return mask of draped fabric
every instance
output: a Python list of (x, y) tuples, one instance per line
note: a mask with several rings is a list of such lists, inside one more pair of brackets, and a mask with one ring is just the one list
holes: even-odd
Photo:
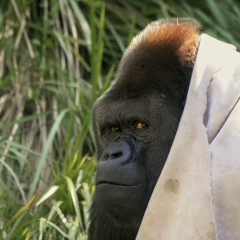
[(185, 107), (174, 141), (167, 160), (153, 193), (143, 219), (138, 235), (136, 240), (196, 240), (200, 239), (207, 240), (226, 240), (240, 239), (240, 100), (240, 55), (233, 46), (219, 41), (203, 33), (201, 37), (198, 51), (192, 75)]

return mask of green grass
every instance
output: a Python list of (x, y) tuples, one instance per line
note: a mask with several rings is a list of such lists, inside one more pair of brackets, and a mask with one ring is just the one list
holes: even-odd
[(105, 1), (95, 0), (20, 0), (1, 0), (0, 5), (0, 191), (0, 239), (87, 239), (88, 212), (95, 186), (94, 185), (96, 158), (91, 120), (91, 109), (96, 99), (104, 93), (114, 79), (117, 69), (117, 64), (132, 38), (150, 22), (163, 17), (193, 17), (203, 24), (203, 31), (217, 38), (235, 45), (240, 48), (239, 38), (240, 8), (237, 0), (211, 0), (197, 1), (173, 0), (169, 1), (157, 0), (132, 1), (128, 0)]

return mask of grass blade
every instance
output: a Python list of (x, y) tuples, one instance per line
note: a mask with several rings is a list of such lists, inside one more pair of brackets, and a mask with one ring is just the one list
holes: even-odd
[(40, 179), (40, 177), (44, 164), (45, 163), (47, 159), (47, 155), (49, 151), (54, 138), (57, 131), (61, 122), (65, 115), (65, 114), (70, 110), (66, 109), (61, 112), (53, 125), (48, 137), (45, 147), (38, 164), (37, 168), (36, 168), (37, 170), (34, 176), (33, 182), (32, 182), (28, 196), (28, 197), (32, 196), (35, 191), (36, 191), (37, 185)]

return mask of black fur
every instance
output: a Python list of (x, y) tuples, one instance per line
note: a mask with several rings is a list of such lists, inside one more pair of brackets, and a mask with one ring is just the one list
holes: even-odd
[(148, 203), (156, 183), (163, 168), (175, 136), (182, 113), (187, 93), (196, 54), (199, 36), (198, 31), (199, 26), (195, 21), (188, 19), (171, 19), (152, 23), (132, 41), (130, 46), (122, 58), (116, 80), (110, 88), (95, 104), (93, 114), (93, 121), (98, 153), (96, 188), (90, 212), (89, 240), (131, 240), (135, 239)]

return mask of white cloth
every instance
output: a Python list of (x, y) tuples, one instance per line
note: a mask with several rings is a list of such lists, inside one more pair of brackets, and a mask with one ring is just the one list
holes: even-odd
[(221, 42), (203, 33), (200, 43), (193, 71), (186, 103), (176, 136), (163, 170), (151, 198), (138, 233), (137, 240), (196, 240), (200, 239), (207, 240), (231, 240), (240, 239), (240, 100), (240, 54), (236, 51), (234, 46)]

